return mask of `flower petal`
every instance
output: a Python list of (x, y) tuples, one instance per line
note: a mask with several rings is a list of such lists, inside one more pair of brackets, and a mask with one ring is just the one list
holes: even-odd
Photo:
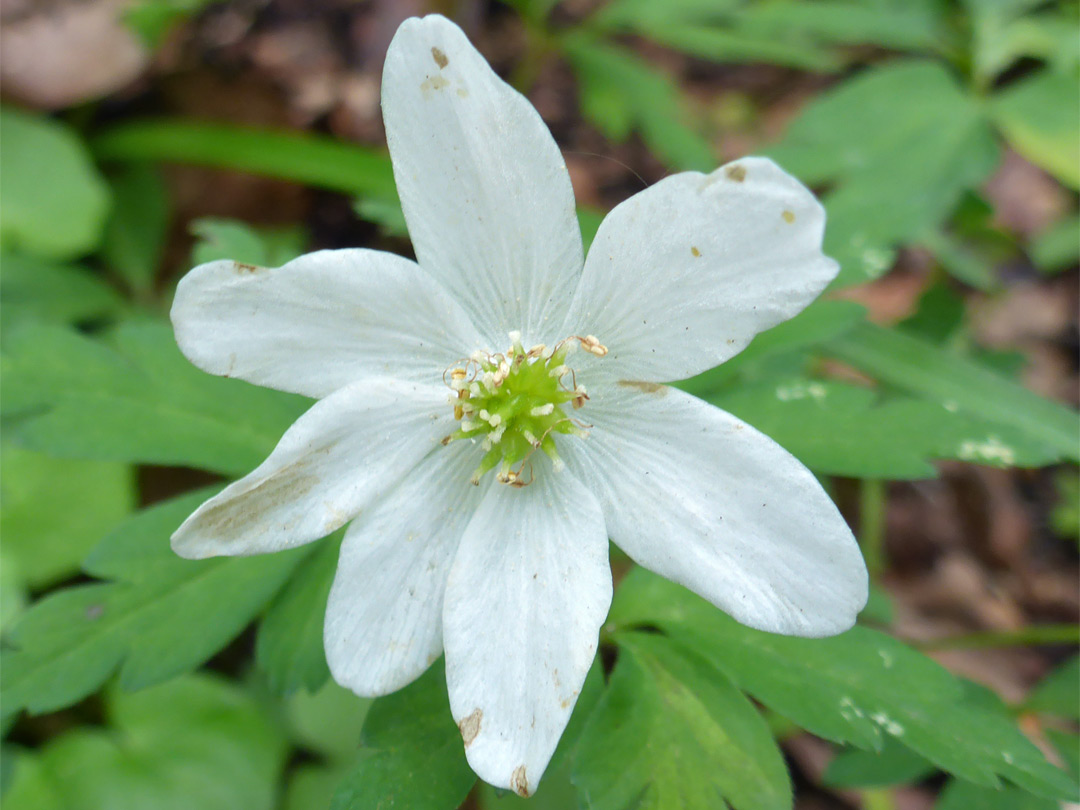
[(468, 761), (476, 774), (494, 786), (511, 788), (521, 795), (533, 793), (565, 727), (597, 648), (598, 632), (608, 610), (612, 592), (607, 540), (600, 508), (594, 497), (568, 472), (554, 473), (549, 463), (537, 463), (537, 481), (521, 490), (498, 484), (491, 487), (464, 533), (448, 582), (444, 608), (444, 643), (451, 710), (463, 734)]
[(555, 339), (554, 328), (560, 326), (582, 266), (582, 243), (575, 213), (573, 193), (565, 163), (542, 119), (527, 99), (501, 80), (456, 25), (439, 15), (404, 21), (391, 43), (384, 66), (382, 89), (383, 113), (396, 183), (419, 264), (442, 282), (468, 312), (494, 351), (505, 348), (507, 330), (520, 330), (528, 343)]
[(473, 486), (468, 481), (479, 460), (478, 450), (468, 442), (454, 442), (429, 454), (395, 489), (352, 523), (345, 537), (327, 609), (324, 636), (327, 659), (335, 681), (362, 696), (376, 696), (395, 691), (420, 676), (441, 653), (443, 597), (450, 566), (465, 528), (486, 488)]
[(772, 632), (812, 637), (831, 635), (848, 629), (867, 600), (867, 573), (858, 546), (838, 510), (810, 471), (771, 439), (727, 413), (682, 392), (662, 386), (593, 388), (587, 416), (594, 425), (586, 442), (565, 442), (560, 448), (568, 465), (596, 494), (602, 505), (610, 538), (639, 564), (691, 589), (748, 626)]
[(794, 316), (811, 302), (835, 276), (839, 266), (820, 252), (825, 218), (823, 208), (805, 187), (766, 158), (746, 158), (705, 175), (692, 171), (670, 176), (618, 205), (602, 222), (586, 261), (584, 272), (567, 320), (565, 334), (595, 334), (610, 353), (596, 367), (618, 379), (664, 382), (687, 378), (715, 366), (741, 351), (756, 334)]
[(285, 434), (270, 456), (255, 470), (200, 506), (172, 536), (172, 547), (181, 557), (198, 558), (221, 555), (233, 556), (270, 552), (298, 546), (328, 534), (352, 519), (369, 502), (391, 488), (454, 428), (445, 388), (382, 378), (374, 378), (345, 387), (315, 404)]
[(363, 377), (387, 375), (434, 384), (450, 362), (478, 347), (481, 341), (464, 312), (435, 281), (409, 260), (381, 251), (354, 249), (314, 252), (274, 270), (228, 261), (217, 261), (197, 266), (180, 281), (171, 312), (179, 347), (193, 363), (209, 373), (240, 378), (256, 384), (320, 398)]

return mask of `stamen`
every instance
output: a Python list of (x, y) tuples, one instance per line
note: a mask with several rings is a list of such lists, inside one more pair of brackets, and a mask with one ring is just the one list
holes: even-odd
[[(476, 485), (487, 472), (495, 471), (495, 480), (516, 487), (525, 487), (533, 481), (532, 453), (540, 450), (549, 457), (556, 472), (566, 467), (556, 448), (556, 435), (585, 437), (589, 426), (567, 416), (564, 410), (568, 404), (575, 410), (582, 408), (589, 399), (583, 386), (578, 384), (574, 370), (566, 364), (566, 358), (579, 347), (598, 357), (606, 356), (607, 348), (594, 336), (573, 335), (559, 342), (550, 350), (545, 344), (536, 344), (526, 351), (521, 343), (521, 333), (515, 331), (509, 335), (512, 347), (505, 353), (473, 352), (470, 357), (447, 368), (442, 378), (454, 394), (449, 398), (456, 419), (460, 421), (459, 428), (444, 439), (443, 444), (459, 439), (479, 440), (485, 455), (469, 480)], [(568, 374), (572, 387), (563, 382)]]

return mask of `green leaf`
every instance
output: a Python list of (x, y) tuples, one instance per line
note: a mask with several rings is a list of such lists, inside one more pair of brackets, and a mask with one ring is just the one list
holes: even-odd
[(872, 751), (850, 748), (839, 753), (829, 764), (822, 778), (823, 783), (833, 788), (866, 788), (885, 787), (918, 782), (934, 773), (935, 769), (925, 758), (890, 738), (886, 738), (880, 751)]
[(1073, 656), (1050, 673), (1036, 688), (1026, 700), (1024, 706), (1026, 710), (1046, 713), (1073, 720), (1080, 720), (1080, 656)]
[(943, 789), (934, 810), (1060, 810), (1060, 804), (1051, 799), (1037, 797), (1015, 787), (989, 788), (962, 781), (953, 780)]
[(748, 16), (738, 8), (743, 4), (729, 0), (675, 0), (659, 3), (648, 0), (617, 0), (606, 5), (589, 20), (590, 26), (612, 33), (634, 33), (689, 54), (720, 62), (761, 62), (819, 71), (836, 70), (841, 62), (826, 50), (798, 35), (791, 37), (778, 36), (776, 30), (762, 30), (763, 26), (749, 26), (742, 24)]
[(112, 336), (113, 347), (70, 330), (54, 327), (25, 328), (5, 343), (2, 395), (5, 415), (25, 414), (12, 432), (28, 447), (59, 456), (193, 466), (229, 474), (248, 472), (268, 455), (289, 425), (304, 411), (307, 399), (204, 374), (181, 356), (168, 325), (147, 322), (122, 324)]
[(95, 274), (81, 267), (32, 257), (15, 253), (4, 253), (0, 258), (0, 304), (5, 335), (15, 330), (20, 324), (37, 321), (41, 322), (78, 324), (106, 318), (117, 313), (124, 305), (120, 296)]
[(0, 534), (3, 538), (5, 561), (16, 564), (21, 577), (32, 586), (40, 587), (74, 573), (90, 549), (134, 507), (133, 471), (126, 465), (109, 462), (60, 460), (6, 443), (0, 445), (3, 473), (0, 483)]
[(301, 687), (315, 693), (330, 677), (323, 646), (323, 626), (328, 596), (337, 564), (340, 541), (327, 538), (316, 551), (302, 563), (271, 605), (259, 627), (255, 654), (257, 663), (266, 675), (271, 689), (280, 694), (288, 694)]
[(111, 722), (107, 730), (78, 728), (49, 742), (36, 757), (41, 777), (59, 798), (65, 810), (134, 810), (153, 807), (157, 810), (231, 810), (238, 807), (271, 810), (275, 805), (277, 780), (284, 763), (285, 747), (281, 732), (250, 697), (218, 677), (191, 676), (132, 695), (114, 691), (108, 695), (106, 711)]
[(1037, 269), (1041, 272), (1048, 275), (1063, 271), (1077, 264), (1080, 257), (1080, 216), (1073, 215), (1064, 218), (1036, 236), (1031, 246), (1031, 257)]
[(460, 735), (450, 713), (442, 664), (436, 664), (416, 681), (399, 692), (377, 700), (372, 707), (364, 724), (360, 757), (354, 770), (337, 790), (330, 810), (452, 810), (462, 803), (477, 779), (467, 765)]
[(1076, 38), (1077, 17), (1074, 4), (1052, 3), (1043, 11), (1032, 13), (1037, 6), (1048, 5), (1038, 0), (964, 0), (969, 12), (972, 40), (968, 48), (971, 52), (971, 68), (976, 86), (983, 88), (991, 87), (996, 77), (1019, 59), (1026, 57), (1046, 62), (1055, 70), (1065, 73), (1074, 72), (1080, 61), (1080, 41)]
[(51, 711), (71, 704), (94, 692), (119, 667), (121, 686), (133, 690), (156, 684), (197, 667), (241, 632), (267, 604), (309, 549), (301, 549), (264, 556), (188, 561), (175, 556), (169, 546), (169, 534), (210, 494), (204, 491), (191, 494), (138, 513), (102, 542), (84, 563), (87, 574), (112, 581), (73, 587), (54, 592), (27, 610), (7, 636), (13, 650), (2, 657), (2, 708), (6, 715), (23, 708), (35, 713)]
[(395, 198), (361, 198), (356, 200), (354, 206), (356, 213), (360, 218), (377, 224), (389, 235), (400, 237), (408, 237), (407, 224), (399, 201)]
[(72, 130), (60, 122), (4, 107), (0, 111), (0, 140), (4, 145), (0, 158), (0, 247), (48, 259), (69, 259), (89, 252), (98, 244), (109, 206), (108, 188), (91, 162), (83, 144)]
[(1066, 732), (1047, 727), (1044, 731), (1047, 738), (1051, 743), (1075, 782), (1080, 783), (1080, 737), (1074, 732)]
[[(5, 747), (3, 757), (5, 772), (5, 780), (3, 796), (4, 802), (9, 809), (14, 807), (18, 810), (68, 810), (49, 772), (45, 769), (36, 753)], [(10, 784), (7, 783), (7, 776), (10, 771)]]
[(357, 755), (363, 723), (374, 699), (361, 698), (332, 680), (328, 680), (315, 694), (299, 691), (288, 698), (285, 709), (291, 736), (296, 744), (318, 754), (335, 765), (347, 764), (351, 767)]
[(828, 44), (875, 44), (890, 48), (916, 50), (933, 49), (939, 46), (943, 37), (943, 16), (938, 5), (922, 2), (878, 3), (853, 0), (816, 0), (811, 4), (794, 0), (777, 0), (776, 2), (748, 4), (741, 18), (741, 27), (765, 36), (804, 39), (808, 38)]
[(347, 765), (338, 765), (334, 766), (303, 764), (291, 770), (280, 810), (325, 810), (329, 807), (336, 788), (348, 774), (351, 768)]
[(779, 355), (798, 352), (823, 343), (844, 333), (863, 320), (866, 312), (864, 307), (854, 302), (837, 300), (818, 299), (793, 318), (757, 335), (746, 349), (727, 362), (692, 378), (677, 383), (677, 387), (698, 397), (707, 398), (731, 384), (732, 380), (746, 373), (763, 360)]
[(166, 187), (159, 173), (152, 167), (141, 164), (133, 164), (122, 169), (112, 181), (114, 206), (105, 230), (101, 251), (102, 259), (113, 270), (135, 291), (146, 292), (152, 287), (164, 251), (169, 222), (169, 205)]
[(168, 33), (176, 24), (210, 4), (213, 0), (135, 0), (124, 12), (124, 21), (135, 33), (139, 35), (149, 48), (156, 49), (162, 42)]
[(276, 130), (255, 129), (223, 124), (194, 123), (183, 119), (159, 119), (124, 123), (99, 135), (90, 143), (94, 153), (102, 160), (186, 163), (250, 172), (349, 194), (397, 199), (389, 157), (384, 151), (347, 143), (324, 136)]
[(944, 67), (935, 62), (901, 61), (870, 69), (815, 98), (789, 128), (783, 140), (766, 152), (806, 183), (833, 185), (825, 200), (829, 220), (824, 249), (843, 266), (837, 284), (851, 284), (877, 277), (891, 265), (891, 248), (913, 240), (944, 222), (965, 191), (980, 184), (997, 165), (998, 149), (977, 99), (965, 93)]
[(995, 787), (1002, 777), (1038, 795), (1069, 800), (1077, 793), (1069, 777), (1046, 761), (1041, 752), (1005, 716), (968, 700), (966, 687), (933, 660), (881, 632), (858, 626), (842, 635), (824, 639), (806, 639), (770, 634), (746, 628), (687, 590), (641, 569), (634, 569), (618, 589), (608, 622), (618, 630), (641, 626), (657, 627), (698, 652), (758, 701), (814, 734), (838, 742), (880, 750), (885, 736), (905, 745), (941, 769), (978, 784)]
[(1073, 189), (1080, 189), (1080, 79), (1071, 73), (1060, 73), (1044, 70), (1031, 77), (1016, 83), (994, 97), (991, 104), (992, 115), (1011, 145), (1028, 160), (1046, 170)]
[(937, 476), (933, 459), (956, 459), (998, 467), (1046, 465), (1061, 456), (1039, 439), (1032, 439), (1024, 430), (973, 418), (934, 402), (905, 398), (880, 401), (875, 391), (856, 385), (801, 378), (738, 387), (709, 397), (709, 401), (743, 419), (771, 437), (815, 471), (826, 474), (883, 479), (917, 479)]
[(577, 749), (574, 779), (591, 810), (621, 810), (625, 808), (665, 810), (695, 810), (729, 805), (736, 810), (781, 810), (792, 806), (791, 788), (783, 759), (763, 717), (726, 677), (690, 650), (663, 636), (630, 632), (617, 635), (620, 656), (608, 688), (587, 727)]
[(691, 128), (680, 91), (673, 81), (627, 50), (578, 32), (562, 40), (565, 54), (580, 81), (582, 114), (607, 137), (616, 142), (624, 142), (635, 129), (654, 153), (672, 168), (707, 170), (715, 168), (716, 160), (708, 143)]
[(694, 56), (722, 63), (761, 63), (787, 66), (811, 71), (826, 72), (837, 70), (841, 65), (841, 61), (821, 47), (778, 37), (771, 32), (760, 32), (751, 27), (739, 25), (734, 27), (720, 26), (715, 27), (669, 21), (658, 25), (636, 30), (638, 34), (664, 45)]
[(964, 357), (953, 355), (916, 337), (864, 322), (828, 344), (823, 351), (889, 384), (938, 403), (946, 408), (990, 423), (1023, 431), (1030, 441), (1044, 443), (1063, 459), (1080, 460), (1076, 438), (1078, 425), (1077, 414), (1061, 404), (1042, 398), (1010, 380)]
[(228, 259), (264, 267), (278, 267), (297, 257), (303, 253), (306, 236), (300, 228), (272, 229), (257, 229), (237, 220), (202, 218), (192, 222), (191, 231), (199, 239), (192, 251), (192, 264), (196, 265), (220, 259)]

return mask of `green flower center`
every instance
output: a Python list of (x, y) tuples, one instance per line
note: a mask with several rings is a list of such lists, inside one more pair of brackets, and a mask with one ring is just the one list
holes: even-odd
[(579, 346), (600, 358), (608, 351), (594, 336), (573, 336), (562, 341), (549, 351), (543, 344), (525, 350), (521, 343), (520, 333), (510, 333), (511, 347), (507, 353), (489, 354), (481, 351), (447, 371), (443, 378), (455, 394), (452, 400), (455, 417), (460, 420), (460, 428), (444, 439), (443, 444), (460, 439), (481, 439), (485, 454), (471, 478), (472, 484), (478, 484), (482, 476), (498, 467), (496, 480), (517, 487), (525, 486), (533, 481), (529, 457), (538, 449), (550, 457), (557, 471), (564, 465), (555, 448), (555, 434), (585, 436), (587, 426), (567, 414), (566, 406), (579, 410), (588, 399), (584, 387), (577, 384), (575, 373), (564, 363), (568, 353)]

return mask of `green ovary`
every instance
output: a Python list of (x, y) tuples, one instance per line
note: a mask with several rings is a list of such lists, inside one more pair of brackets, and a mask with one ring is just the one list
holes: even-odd
[(564, 362), (569, 351), (579, 343), (588, 351), (599, 356), (607, 350), (594, 338), (569, 338), (561, 342), (550, 352), (542, 345), (525, 350), (517, 333), (511, 333), (511, 349), (505, 354), (477, 353), (461, 365), (448, 370), (447, 384), (457, 393), (453, 401), (455, 417), (461, 420), (460, 428), (444, 439), (444, 444), (460, 439), (481, 439), (485, 454), (470, 480), (475, 484), (488, 472), (498, 468), (497, 481), (519, 487), (532, 481), (529, 457), (540, 449), (554, 462), (556, 470), (562, 467), (554, 441), (555, 434), (585, 435), (583, 427), (568, 415), (564, 407), (580, 408), (587, 399), (583, 386), (568, 387), (565, 381), (574, 377)]

